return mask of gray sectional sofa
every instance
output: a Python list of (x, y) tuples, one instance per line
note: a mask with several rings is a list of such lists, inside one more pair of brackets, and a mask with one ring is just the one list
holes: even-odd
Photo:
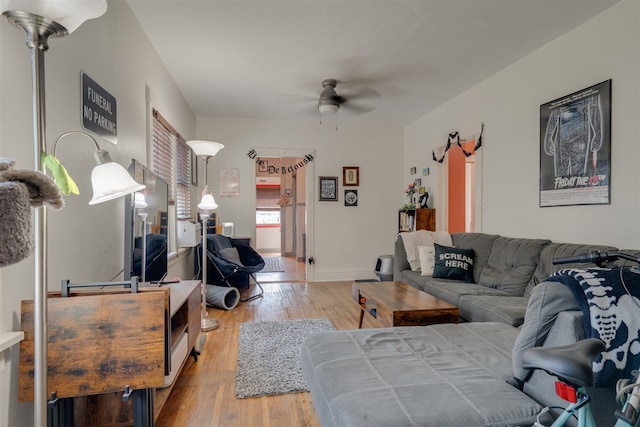
[(558, 243), (540, 239), (513, 238), (481, 233), (452, 233), (451, 237), (454, 247), (473, 250), (475, 254), (473, 269), (474, 283), (469, 283), (448, 279), (439, 279), (424, 275), (419, 271), (411, 271), (402, 237), (398, 236), (395, 241), (394, 258), (394, 280), (402, 281), (457, 306), (461, 321), (483, 322), (492, 321), (502, 322), (515, 326), (522, 324), (528, 301), (533, 287), (561, 268), (571, 268), (577, 265), (566, 265), (556, 266), (551, 263), (553, 258), (582, 254), (593, 250), (612, 251), (617, 249), (611, 246)]
[[(584, 338), (583, 315), (569, 289), (564, 284), (544, 279), (560, 267), (551, 264), (551, 258), (581, 254), (591, 250), (611, 251), (616, 249), (606, 246), (554, 243), (544, 240), (508, 238), (478, 233), (456, 233), (451, 236), (454, 246), (474, 249), (474, 284), (434, 278), (409, 270), (400, 239), (396, 241), (395, 261), (397, 266), (394, 277), (459, 306), (462, 323), (425, 326), (353, 330), (313, 333), (305, 339), (301, 348), (301, 363), (321, 426), (326, 427), (426, 426), (430, 427), (473, 426), (531, 426), (544, 406), (566, 406), (554, 393), (554, 378), (542, 371), (528, 371), (522, 367), (522, 352), (531, 347), (569, 344)], [(592, 403), (599, 426), (613, 425), (616, 405), (614, 389), (591, 388)], [(553, 408), (544, 418), (557, 413)]]

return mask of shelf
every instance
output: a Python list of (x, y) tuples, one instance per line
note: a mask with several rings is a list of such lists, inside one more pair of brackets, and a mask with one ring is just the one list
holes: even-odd
[(21, 330), (20, 332), (0, 332), (0, 352), (1, 352), (9, 348), (18, 343), (24, 339), (24, 334)]
[(431, 208), (418, 208), (416, 209), (400, 209), (398, 212), (398, 232), (404, 232), (420, 230), (436, 231), (436, 226), (435, 209)]

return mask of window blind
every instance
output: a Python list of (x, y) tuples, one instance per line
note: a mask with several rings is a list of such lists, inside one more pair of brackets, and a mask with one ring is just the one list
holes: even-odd
[(157, 119), (156, 114), (154, 114), (153, 125), (152, 148), (152, 169), (154, 173), (168, 184), (169, 188), (168, 201), (170, 206), (175, 204), (175, 189), (173, 175), (174, 166), (173, 157), (173, 147), (172, 136), (169, 130)]
[(169, 185), (169, 205), (175, 205), (177, 219), (191, 218), (191, 198), (190, 194), (191, 180), (191, 152), (186, 142), (180, 135), (160, 114), (157, 110), (153, 110), (152, 160), (152, 170)]
[(176, 214), (178, 219), (191, 218), (191, 197), (190, 193), (191, 181), (191, 151), (183, 138), (179, 137), (178, 136), (176, 144), (176, 158), (177, 162), (176, 175)]

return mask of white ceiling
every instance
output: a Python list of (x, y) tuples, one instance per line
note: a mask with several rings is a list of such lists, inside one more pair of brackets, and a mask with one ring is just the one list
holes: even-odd
[[(195, 114), (199, 116), (319, 120), (317, 105), (322, 79), (333, 78), (340, 80), (336, 91), (348, 99), (337, 115), (340, 122), (392, 125), (408, 124), (522, 57), (595, 16), (620, 0), (354, 0), (344, 1), (294, 0), (286, 1), (264, 0), (251, 1), (241, 0), (128, 0), (131, 8)], [(351, 106), (362, 107), (357, 114), (348, 111), (350, 93), (368, 95), (359, 102), (354, 99)]]

